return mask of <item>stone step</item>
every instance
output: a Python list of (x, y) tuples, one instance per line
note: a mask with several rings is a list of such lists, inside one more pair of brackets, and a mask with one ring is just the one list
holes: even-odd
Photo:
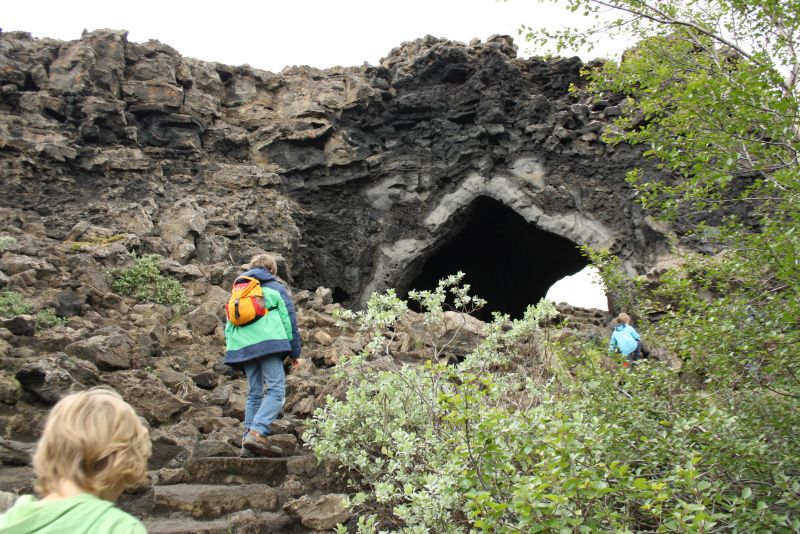
[(279, 495), (276, 489), (264, 484), (253, 484), (233, 486), (198, 484), (179, 484), (167, 486), (155, 486), (155, 494), (156, 512), (165, 510), (183, 512), (195, 518), (215, 518), (235, 512), (250, 509), (258, 512), (263, 511), (275, 511), (278, 507)]
[(181, 516), (148, 518), (143, 521), (148, 534), (251, 534), (274, 533), (290, 534), (309, 533), (309, 529), (297, 523), (284, 513), (265, 512), (257, 513), (251, 510), (247, 510), (227, 517), (209, 520), (202, 520)]
[(0, 471), (0, 491), (8, 492), (18, 494), (29, 493), (33, 493), (33, 483), (35, 479), (35, 473), (31, 467), (15, 467), (3, 465)]
[(184, 482), (200, 484), (267, 484), (273, 486), (279, 485), (287, 474), (287, 463), (293, 458), (249, 458), (227, 457), (190, 457), (184, 467), (186, 474)]
[(187, 518), (151, 518), (143, 521), (148, 534), (228, 534), (235, 531), (233, 527), (232, 522), (228, 519), (218, 519), (210, 521), (203, 521)]

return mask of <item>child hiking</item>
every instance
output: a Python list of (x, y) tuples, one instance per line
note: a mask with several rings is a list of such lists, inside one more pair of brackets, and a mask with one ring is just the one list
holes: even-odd
[(630, 325), (631, 319), (629, 315), (625, 313), (620, 313), (617, 318), (618, 323), (612, 334), (608, 349), (609, 353), (618, 350), (626, 360), (623, 365), (625, 367), (632, 367), (635, 361), (642, 359), (642, 346), (640, 337), (637, 331)]
[(261, 254), (254, 257), (249, 264), (250, 270), (240, 275), (234, 283), (233, 295), (226, 308), (228, 319), (225, 330), (226, 345), (225, 364), (242, 369), (246, 374), (248, 382), (248, 393), (245, 407), (244, 430), (241, 455), (245, 457), (254, 456), (275, 456), (280, 454), (280, 448), (275, 446), (269, 438), (272, 424), (278, 416), (285, 401), (285, 375), (283, 361), (286, 356), (291, 357), (292, 368), (298, 367), (301, 345), (294, 305), (286, 289), (274, 276), (277, 271), (276, 260), (270, 254)]

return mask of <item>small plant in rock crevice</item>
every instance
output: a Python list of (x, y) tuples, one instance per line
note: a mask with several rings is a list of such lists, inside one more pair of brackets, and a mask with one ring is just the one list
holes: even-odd
[(12, 317), (22, 315), (34, 315), (36, 320), (36, 328), (40, 330), (47, 329), (66, 324), (66, 319), (59, 317), (52, 307), (37, 309), (36, 307), (25, 300), (25, 296), (17, 292), (9, 290), (2, 290), (0, 293), (0, 317)]
[(179, 307), (183, 312), (189, 304), (186, 293), (182, 285), (175, 279), (162, 274), (159, 267), (162, 256), (155, 254), (150, 254), (134, 258), (134, 264), (128, 267), (112, 269), (108, 272), (112, 289), (121, 295), (133, 297), (139, 301)]

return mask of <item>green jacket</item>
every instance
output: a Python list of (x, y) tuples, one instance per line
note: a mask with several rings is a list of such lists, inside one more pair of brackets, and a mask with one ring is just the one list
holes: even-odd
[(301, 344), (294, 305), (286, 290), (271, 273), (263, 269), (257, 268), (239, 275), (257, 278), (261, 283), (265, 306), (269, 311), (266, 315), (245, 326), (236, 326), (227, 321), (225, 330), (226, 348), (224, 363), (233, 366), (271, 354), (288, 355), (297, 359), (301, 352)]
[(141, 522), (129, 514), (115, 507), (112, 502), (100, 499), (88, 493), (64, 499), (49, 501), (40, 501), (30, 494), (19, 497), (13, 507), (0, 516), (0, 533), (7, 534), (147, 534), (146, 529)]

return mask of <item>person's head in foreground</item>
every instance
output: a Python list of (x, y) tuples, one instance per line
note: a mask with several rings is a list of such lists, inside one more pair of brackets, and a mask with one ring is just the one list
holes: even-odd
[(148, 460), (151, 452), (149, 433), (131, 406), (112, 390), (99, 388), (69, 395), (58, 402), (50, 413), (33, 459), (33, 465), (37, 477), (35, 487), (40, 496), (63, 495), (65, 491), (72, 492), (76, 489), (113, 502), (125, 489), (137, 486), (145, 480)]
[(68, 532), (93, 533), (97, 532), (130, 533), (146, 532), (138, 520), (114, 506), (112, 502), (126, 489), (138, 486), (147, 478), (147, 463), (151, 453), (149, 432), (132, 407), (111, 389), (96, 388), (68, 395), (59, 401), (50, 412), (33, 459), (36, 480), (34, 486), (41, 499), (37, 500), (31, 496), (20, 497), (12, 508), (0, 518), (0, 532)]
[(631, 317), (627, 314), (623, 312), (618, 315), (617, 320), (619, 324), (624, 324), (629, 325), (632, 321)]

